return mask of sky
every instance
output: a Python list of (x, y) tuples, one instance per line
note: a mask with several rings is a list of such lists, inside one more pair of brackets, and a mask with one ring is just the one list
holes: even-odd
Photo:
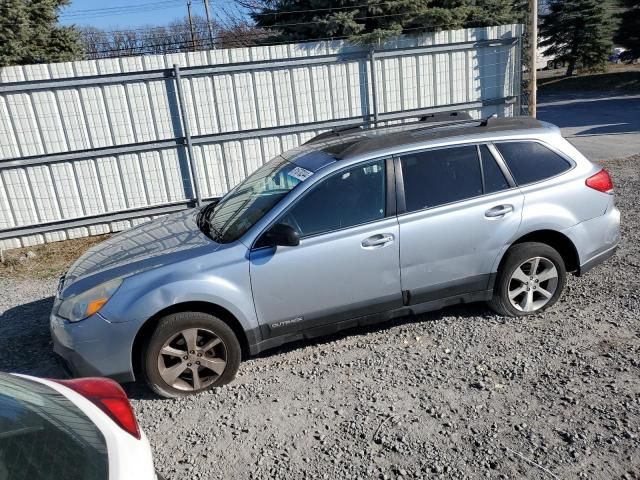
[[(71, 4), (61, 10), (60, 21), (63, 25), (91, 26), (103, 29), (114, 29), (118, 27), (137, 27), (149, 25), (165, 25), (177, 18), (181, 18), (187, 15), (186, 0), (71, 0)], [(233, 0), (209, 0), (212, 13), (214, 19), (219, 15), (221, 6), (227, 9), (234, 9)], [(192, 0), (192, 13), (205, 16), (203, 0)]]

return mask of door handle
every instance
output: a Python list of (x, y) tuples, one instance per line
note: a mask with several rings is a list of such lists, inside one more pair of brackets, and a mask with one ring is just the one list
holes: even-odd
[(513, 205), (499, 205), (494, 207), (493, 207), (485, 212), (485, 217), (490, 218), (495, 218), (502, 217), (514, 211)]
[(363, 248), (368, 249), (380, 248), (394, 241), (394, 236), (391, 234), (378, 234), (367, 238), (362, 241), (361, 244)]

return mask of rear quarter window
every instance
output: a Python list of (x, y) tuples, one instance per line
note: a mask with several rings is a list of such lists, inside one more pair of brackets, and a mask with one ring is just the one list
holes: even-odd
[(497, 143), (495, 145), (503, 157), (517, 184), (524, 185), (544, 180), (560, 174), (570, 169), (572, 164), (545, 146), (539, 143), (530, 141), (524, 142), (515, 142)]

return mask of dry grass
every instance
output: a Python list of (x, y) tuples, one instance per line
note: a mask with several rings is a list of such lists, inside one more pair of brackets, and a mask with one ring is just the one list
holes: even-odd
[[(109, 235), (101, 235), (34, 246), (11, 250), (3, 252), (3, 258), (0, 264), (0, 277), (25, 278), (48, 278), (60, 276), (81, 255), (89, 248), (105, 240)], [(28, 252), (33, 252), (35, 257), (28, 256)]]
[[(616, 65), (610, 65), (605, 73), (595, 73), (591, 74), (587, 73), (569, 77), (562, 76), (563, 71), (556, 71), (548, 72), (543, 78), (539, 78), (538, 87), (542, 93), (554, 93), (582, 91), (594, 91), (624, 93), (634, 93), (640, 91), (640, 64), (629, 65), (621, 64)], [(552, 74), (560, 72), (557, 76)]]

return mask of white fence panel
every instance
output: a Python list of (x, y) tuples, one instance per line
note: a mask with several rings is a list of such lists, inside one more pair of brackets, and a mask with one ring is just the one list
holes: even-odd
[[(369, 48), (338, 41), (268, 46), (6, 68), (0, 70), (0, 249), (123, 229), (169, 210), (183, 208), (194, 198), (190, 160), (192, 160), (201, 194), (206, 198), (219, 197), (264, 163), (282, 151), (293, 148), (342, 119), (367, 122), (390, 113), (433, 108), (465, 109), (477, 117), (494, 113), (513, 115), (515, 107), (505, 102), (520, 95), (520, 24), (432, 33), (416, 37), (399, 37), (375, 46), (372, 57)], [(172, 66), (180, 67), (184, 107), (194, 142), (193, 159), (189, 159)], [(336, 59), (324, 60), (326, 55), (337, 55)]]

